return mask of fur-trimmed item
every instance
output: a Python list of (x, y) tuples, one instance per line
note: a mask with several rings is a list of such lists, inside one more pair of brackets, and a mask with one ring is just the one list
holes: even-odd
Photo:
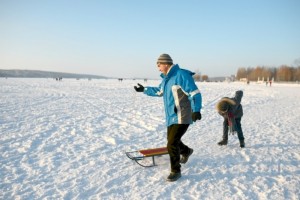
[(216, 105), (216, 108), (218, 112), (227, 112), (230, 106), (236, 105), (236, 103), (234, 101), (227, 97), (222, 98)]
[(222, 115), (226, 121), (226, 117), (228, 121), (228, 125), (229, 127), (230, 133), (234, 134), (235, 130), (236, 130), (235, 125), (236, 127), (235, 119), (234, 115), (231, 110), (232, 110), (231, 107), (236, 105), (235, 101), (227, 97), (224, 97), (217, 103), (216, 108), (219, 114)]

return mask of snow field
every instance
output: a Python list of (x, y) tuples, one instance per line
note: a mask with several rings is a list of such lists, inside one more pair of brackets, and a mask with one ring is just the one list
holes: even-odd
[[(165, 178), (169, 173), (169, 159), (166, 155), (156, 158), (157, 167), (150, 168), (142, 168), (127, 158), (124, 151), (166, 146), (166, 132), (163, 103), (162, 98), (153, 98), (134, 91), (133, 87), (138, 82), (144, 85), (158, 85), (160, 81), (150, 80), (146, 83), (139, 80), (126, 80), (122, 82), (115, 80), (72, 80), (64, 79), (61, 83), (50, 79), (0, 79), (0, 92), (1, 96), (0, 107), (0, 151), (0, 199), (204, 199), (300, 199), (300, 172), (299, 168), (300, 158), (300, 85), (273, 84), (272, 87), (253, 83), (249, 85), (242, 83), (197, 83), (203, 97), (202, 120), (190, 126), (182, 141), (195, 150), (187, 164), (182, 165), (182, 178), (173, 183), (166, 182)], [(244, 91), (242, 102), (244, 110), (242, 122), (246, 145), (246, 149), (241, 149), (236, 135), (229, 136), (229, 144), (225, 147), (219, 147), (216, 143), (222, 138), (222, 119), (215, 110), (215, 105), (220, 98), (226, 96), (232, 97), (235, 91), (240, 89)]]

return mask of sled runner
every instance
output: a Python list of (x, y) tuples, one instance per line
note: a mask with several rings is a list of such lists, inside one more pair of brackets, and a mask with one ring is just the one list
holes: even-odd
[[(156, 148), (140, 150), (128, 152), (125, 152), (128, 158), (135, 161), (138, 164), (143, 167), (151, 167), (156, 166), (155, 161), (155, 156), (159, 156), (163, 155), (168, 154), (168, 152), (167, 147), (159, 147), (161, 148)], [(145, 160), (143, 159), (148, 157), (152, 157), (152, 164), (147, 165), (142, 163), (142, 160)]]

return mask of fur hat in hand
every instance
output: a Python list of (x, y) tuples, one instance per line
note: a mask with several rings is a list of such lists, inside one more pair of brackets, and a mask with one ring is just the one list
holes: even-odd
[(236, 104), (233, 100), (230, 99), (225, 97), (226, 98), (223, 98), (217, 103), (216, 108), (218, 112), (222, 112), (224, 113), (228, 111), (229, 107)]

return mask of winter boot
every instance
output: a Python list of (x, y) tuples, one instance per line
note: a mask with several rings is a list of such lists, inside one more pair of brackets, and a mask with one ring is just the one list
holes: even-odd
[(245, 144), (244, 140), (240, 140), (240, 147), (243, 148), (245, 147)]
[(188, 159), (193, 152), (193, 149), (191, 148), (189, 148), (188, 154), (182, 155), (181, 160), (180, 158), (180, 163), (185, 164), (188, 160)]
[(218, 141), (218, 145), (222, 146), (223, 145), (227, 145), (228, 141), (223, 139), (223, 141), (222, 139), (219, 143)]
[(176, 172), (178, 173), (174, 172), (171, 172), (169, 176), (167, 177), (167, 181), (172, 182), (178, 180), (181, 176), (181, 172)]

